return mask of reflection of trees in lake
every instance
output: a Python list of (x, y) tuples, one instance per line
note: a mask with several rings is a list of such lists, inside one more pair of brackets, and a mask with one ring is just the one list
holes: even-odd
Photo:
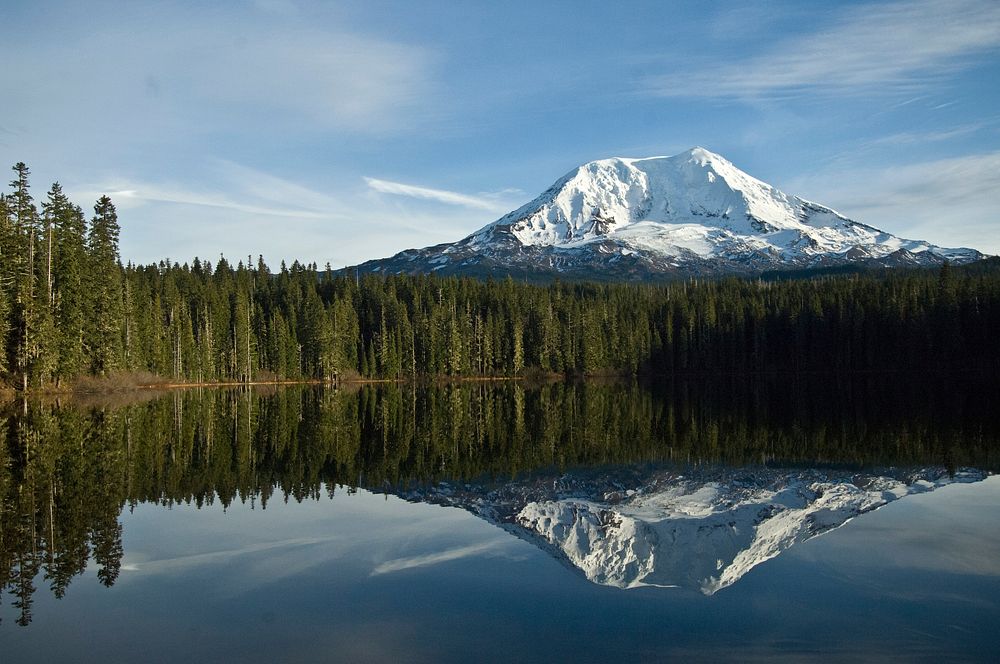
[(108, 586), (114, 582), (121, 560), (121, 532), (118, 516), (123, 505), (115, 476), (121, 464), (117, 447), (121, 428), (114, 425), (116, 418), (96, 411), (92, 413), (24, 404), (25, 409), (2, 420), (6, 445), (1, 482), (3, 508), (0, 515), (0, 569), (7, 573), (5, 590), (14, 595), (13, 605), (19, 610), (18, 624), (27, 624), (31, 619), (31, 597), (39, 571), (56, 597), (62, 597), (73, 578), (84, 571), (91, 556), (100, 566), (99, 578)]
[(799, 465), (824, 464), (998, 466), (999, 415), (992, 411), (998, 387), (951, 378), (922, 381), (877, 378), (840, 380), (830, 375), (686, 382), (651, 387), (625, 383), (556, 383), (530, 388), (511, 383), (469, 383), (442, 386), (376, 385), (349, 392), (289, 388), (269, 394), (218, 390), (175, 392), (155, 401), (119, 407), (24, 403), (0, 416), (0, 575), (20, 625), (30, 623), (32, 594), (44, 584), (59, 598), (93, 560), (101, 584), (114, 585), (123, 559), (120, 510), (141, 503), (201, 505), (252, 500), (265, 506), (277, 490), (285, 500), (317, 497), (337, 484), (374, 488), (486, 476), (504, 478), (541, 468), (652, 462)]

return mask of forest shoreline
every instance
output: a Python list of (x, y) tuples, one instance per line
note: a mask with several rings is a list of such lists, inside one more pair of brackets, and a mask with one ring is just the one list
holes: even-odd
[(160, 394), (198, 389), (250, 388), (259, 389), (304, 386), (323, 386), (338, 389), (356, 390), (368, 385), (448, 385), (502, 383), (513, 382), (530, 388), (559, 382), (579, 382), (598, 383), (635, 381), (654, 384), (663, 381), (738, 380), (797, 377), (817, 377), (842, 379), (903, 377), (928, 380), (953, 379), (973, 379), (990, 381), (988, 372), (972, 369), (923, 369), (902, 368), (895, 370), (878, 369), (860, 370), (791, 370), (783, 369), (748, 371), (674, 371), (655, 373), (604, 372), (589, 374), (530, 371), (517, 375), (470, 376), (428, 375), (406, 376), (395, 378), (367, 378), (357, 374), (332, 380), (311, 378), (291, 379), (270, 379), (250, 381), (181, 381), (152, 376), (140, 371), (141, 381), (129, 375), (117, 375), (103, 378), (87, 377), (61, 387), (32, 388), (26, 392), (7, 385), (0, 386), (0, 407), (19, 400), (45, 399), (62, 399), (88, 401), (106, 396), (110, 401), (123, 396), (128, 402), (130, 396), (148, 395), (154, 397)]
[(147, 392), (165, 392), (204, 388), (321, 386), (338, 387), (357, 387), (374, 384), (442, 384), (511, 382), (544, 383), (581, 378), (591, 379), (624, 378), (623, 374), (578, 377), (552, 373), (539, 374), (533, 371), (529, 374), (504, 376), (410, 376), (395, 378), (368, 378), (360, 376), (341, 377), (334, 380), (308, 378), (283, 380), (273, 379), (250, 381), (180, 381), (173, 379), (154, 380), (149, 382), (134, 381), (128, 375), (103, 378), (89, 377), (62, 387), (49, 386), (42, 388), (32, 388), (25, 392), (8, 386), (0, 386), (0, 403), (8, 402), (20, 397), (87, 397)]
[(936, 270), (896, 268), (859, 274), (776, 281), (746, 278), (694, 279), (656, 284), (554, 282), (544, 285), (521, 284), (508, 277), (483, 281), (468, 277), (353, 275), (294, 262), (274, 273), (261, 258), (231, 265), (228, 260), (138, 265), (120, 262), (118, 213), (107, 195), (97, 201), (90, 221), (55, 182), (39, 207), (30, 193), (28, 166), (18, 162), (11, 194), (0, 193), (0, 386), (0, 393), (16, 396), (151, 392), (159, 390), (257, 385), (422, 382), (576, 380), (598, 377), (660, 381), (679, 376), (745, 376), (819, 371), (826, 375), (909, 370), (912, 375), (978, 370), (1000, 376), (1000, 359), (992, 332), (1000, 327), (1000, 257), (954, 268), (946, 262)]

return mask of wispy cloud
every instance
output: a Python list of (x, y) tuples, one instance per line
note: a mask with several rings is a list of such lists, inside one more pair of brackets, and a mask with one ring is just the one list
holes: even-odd
[(447, 562), (491, 551), (506, 542), (506, 538), (504, 538), (446, 550), (430, 554), (395, 559), (384, 562), (378, 565), (372, 570), (371, 575), (375, 576), (410, 569), (429, 566)]
[(76, 104), (73, 113), (75, 133), (94, 131), (108, 141), (149, 137), (154, 131), (180, 143), (192, 136), (252, 130), (261, 136), (277, 130), (289, 136), (305, 131), (349, 130), (372, 135), (410, 129), (436, 114), (439, 100), (438, 57), (433, 48), (379, 36), (342, 24), (318, 24), (298, 15), (294, 4), (280, 0), (261, 0), (255, 13), (234, 7), (191, 13), (172, 5), (151, 5), (110, 16), (98, 8), (86, 15), (95, 25), (60, 34), (62, 38), (25, 42), (21, 32), (0, 43), (0, 56), (28, 53), (31, 66), (15, 72), (0, 72), (0, 84), (24, 91), (16, 105), (4, 110), (11, 125), (29, 127), (40, 135), (65, 122), (68, 100), (88, 98), (100, 89), (103, 102), (99, 107)]
[(97, 185), (86, 185), (74, 188), (73, 195), (84, 200), (91, 200), (106, 193), (119, 207), (128, 208), (147, 203), (164, 203), (224, 209), (254, 215), (308, 219), (326, 219), (343, 218), (342, 205), (336, 198), (282, 178), (228, 161), (216, 160), (215, 174), (224, 183), (216, 190), (204, 187), (195, 188), (176, 184), (132, 181), (123, 179), (111, 179)]
[(785, 39), (764, 54), (741, 62), (709, 63), (693, 69), (658, 76), (646, 81), (649, 91), (659, 96), (735, 98), (746, 100), (794, 96), (805, 93), (814, 95), (914, 91), (969, 64), (973, 57), (1000, 48), (1000, 4), (994, 0), (914, 0), (859, 6), (843, 13), (830, 28)]
[(893, 104), (890, 108), (900, 108), (917, 102), (928, 98), (924, 95), (919, 95), (921, 96), (911, 97), (897, 103)]
[(332, 537), (319, 538), (315, 537), (300, 537), (277, 541), (255, 543), (235, 548), (202, 553), (183, 555), (170, 558), (151, 559), (134, 562), (129, 562), (121, 567), (125, 571), (148, 574), (173, 572), (179, 569), (185, 569), (212, 564), (228, 563), (235, 558), (252, 554), (290, 548), (295, 548), (328, 543), (337, 540)]
[[(147, 262), (170, 256), (186, 259), (195, 256), (264, 254), (268, 260), (295, 259), (342, 266), (394, 253), (409, 248), (458, 239), (491, 220), (498, 210), (511, 209), (510, 201), (521, 191), (505, 190), (473, 196), (371, 179), (367, 187), (341, 188), (331, 194), (314, 183), (310, 186), (228, 160), (206, 159), (203, 176), (196, 184), (167, 179), (162, 181), (115, 176), (93, 183), (70, 186), (66, 190), (73, 200), (91, 201), (107, 193), (118, 207), (125, 232), (121, 252), (128, 260)], [(431, 210), (409, 209), (413, 196), (448, 204)], [(386, 192), (401, 196), (384, 197), (370, 192)]]
[(334, 216), (346, 206), (341, 199), (325, 190), (321, 191), (306, 186), (298, 182), (227, 160), (216, 160), (217, 172), (229, 184), (230, 188), (240, 191), (246, 196), (276, 204), (297, 206), (301, 209), (320, 213), (327, 217)]
[(329, 214), (306, 210), (295, 207), (285, 208), (274, 208), (239, 202), (222, 195), (200, 195), (191, 191), (163, 189), (155, 186), (139, 184), (134, 188), (106, 191), (107, 195), (120, 206), (127, 206), (133, 202), (158, 202), (227, 209), (238, 212), (268, 216), (306, 218), (329, 218)]
[(871, 224), (898, 235), (928, 240), (937, 244), (969, 246), (991, 254), (1000, 253), (1000, 201), (995, 193), (1000, 190), (1000, 151), (914, 163), (896, 168), (852, 168), (812, 175), (787, 182), (786, 189), (830, 205), (854, 219)]
[(496, 212), (506, 208), (494, 198), (485, 195), (479, 196), (474, 196), (462, 193), (395, 182), (368, 177), (364, 177), (365, 181), (369, 187), (377, 192), (434, 201), (451, 205), (455, 205)]
[(981, 122), (969, 124), (936, 131), (899, 132), (878, 138), (867, 142), (865, 147), (886, 146), (917, 145), (925, 143), (933, 143), (946, 141), (967, 136), (989, 127), (992, 123)]

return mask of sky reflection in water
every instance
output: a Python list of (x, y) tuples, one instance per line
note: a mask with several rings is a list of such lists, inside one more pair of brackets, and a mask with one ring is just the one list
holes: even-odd
[[(789, 549), (710, 597), (689, 589), (638, 588), (627, 591), (591, 583), (565, 561), (463, 509), (403, 500), (390, 492), (413, 496), (418, 487), (386, 486), (390, 495), (324, 483), (300, 500), (273, 495), (263, 509), (258, 494), (196, 507), (179, 492), (168, 506), (129, 497), (121, 515), (123, 556), (117, 581), (108, 589), (99, 584), (93, 561), (57, 601), (39, 574), (31, 624), (18, 628), (9, 590), (5, 590), (0, 643), (9, 661), (175, 661), (179, 659), (267, 661), (460, 661), (662, 659), (670, 656), (710, 660), (739, 653), (741, 659), (785, 657), (792, 660), (815, 655), (988, 660), (999, 644), (995, 626), (1000, 623), (1000, 477), (991, 478), (906, 497)], [(266, 465), (264, 449), (252, 446), (262, 480), (281, 465)], [(622, 473), (624, 467), (612, 465), (586, 474)], [(133, 470), (149, 462), (126, 456)], [(551, 468), (534, 471), (536, 477), (563, 472)], [(265, 412), (267, 404), (256, 405), (255, 416)], [(22, 488), (31, 478), (21, 469)], [(504, 488), (502, 477), (488, 481)]]
[(542, 551), (458, 509), (413, 503), (364, 491), (296, 503), (273, 502), (264, 510), (239, 503), (227, 509), (142, 505), (123, 516), (126, 555), (118, 582), (110, 590), (100, 586), (90, 571), (61, 601), (40, 593), (33, 625), (23, 630), (3, 625), (5, 649), (19, 661), (116, 660), (175, 661), (180, 658), (406, 661), (545, 659), (605, 660), (609, 658), (714, 657), (729, 654), (796, 657), (821, 651), (853, 656), (954, 657), (987, 660), (997, 643), (994, 625), (1000, 616), (1000, 519), (1000, 477), (976, 484), (948, 486), (929, 494), (908, 497), (794, 548), (750, 572), (738, 583), (711, 597), (680, 589), (617, 590), (588, 583)]

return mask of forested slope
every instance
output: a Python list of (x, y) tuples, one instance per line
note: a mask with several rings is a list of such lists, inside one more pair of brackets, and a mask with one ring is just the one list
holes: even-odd
[(0, 375), (6, 384), (26, 390), (62, 387), (83, 376), (147, 373), (177, 381), (236, 381), (314, 379), (353, 376), (396, 378), (427, 376), (511, 376), (534, 372), (585, 374), (658, 374), (681, 371), (882, 371), (886, 370), (989, 371), (1000, 369), (994, 333), (1000, 329), (1000, 265), (993, 259), (957, 269), (895, 271), (783, 281), (740, 279), (677, 282), (654, 285), (555, 283), (548, 285), (431, 276), (355, 278), (297, 263), (274, 272), (261, 261), (176, 264), (122, 265), (118, 253), (118, 219), (112, 200), (102, 196), (89, 220), (54, 184), (39, 207), (30, 193), (27, 166), (17, 164), (11, 191), (0, 199)]

